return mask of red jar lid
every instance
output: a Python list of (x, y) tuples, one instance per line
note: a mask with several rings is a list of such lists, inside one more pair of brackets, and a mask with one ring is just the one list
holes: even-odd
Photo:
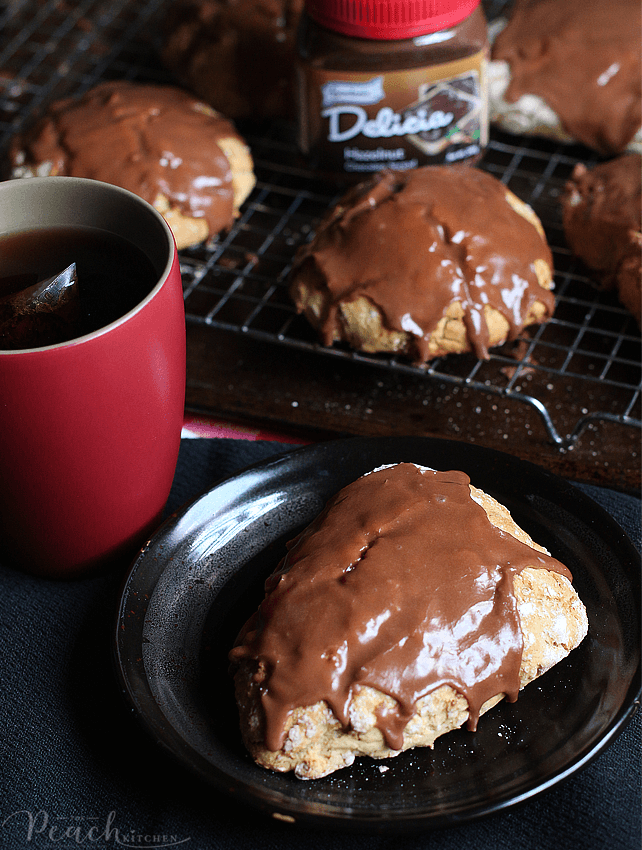
[(392, 40), (416, 37), (453, 27), (470, 15), (479, 4), (481, 0), (306, 0), (306, 8), (310, 16), (318, 23), (327, 28), (345, 35), (369, 39)]

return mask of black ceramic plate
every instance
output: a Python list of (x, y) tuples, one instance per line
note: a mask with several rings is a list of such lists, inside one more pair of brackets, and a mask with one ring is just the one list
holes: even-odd
[[(146, 726), (178, 759), (221, 791), (230, 792), (271, 814), (314, 824), (374, 831), (399, 831), (457, 824), (510, 807), (548, 789), (584, 766), (622, 730), (640, 689), (640, 557), (623, 531), (599, 506), (565, 481), (509, 456), (470, 445), (420, 438), (353, 439), (313, 445), (260, 463), (220, 483), (169, 519), (137, 558), (123, 590), (116, 639), (116, 656), (124, 689)], [(408, 460), (440, 470), (462, 469), (474, 483), (508, 506), (517, 522), (572, 570), (577, 590), (587, 607), (590, 626), (587, 638), (568, 658), (522, 691), (516, 704), (501, 703), (481, 719), (477, 733), (459, 730), (437, 740), (434, 750), (415, 750), (381, 762), (361, 759), (348, 768), (311, 783), (256, 767), (241, 744), (226, 656), (240, 626), (261, 601), (263, 580), (283, 555), (285, 543), (317, 514), (330, 496), (360, 475), (380, 465)]]

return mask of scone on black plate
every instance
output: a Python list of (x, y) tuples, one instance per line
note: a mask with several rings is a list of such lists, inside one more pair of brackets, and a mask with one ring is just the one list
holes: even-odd
[(349, 191), (321, 221), (312, 241), (297, 251), (290, 279), (290, 293), (298, 309), (318, 331), (325, 346), (342, 341), (358, 351), (398, 353), (419, 364), (449, 353), (473, 352), (480, 358), (487, 358), (489, 348), (516, 338), (526, 326), (546, 321), (554, 311), (552, 256), (540, 222), (533, 210), (492, 175), (464, 165), (458, 166), (429, 166), (405, 172), (382, 171)]
[(117, 185), (134, 192), (155, 206), (171, 227), (179, 249), (197, 244), (230, 227), (255, 183), (252, 158), (249, 149), (230, 121), (180, 88), (119, 81), (100, 83), (80, 97), (56, 101), (34, 125), (12, 140), (9, 153), (11, 177), (51, 176), (70, 176), (90, 178)]
[(220, 112), (234, 119), (260, 119), (276, 117), (294, 117), (294, 48), (296, 31), (304, 0), (178, 0), (169, 5), (163, 28), (162, 58), (165, 64), (190, 89)]
[(266, 595), (257, 612), (245, 624), (231, 653), (243, 741), (258, 765), (277, 771), (292, 771), (300, 779), (316, 779), (352, 763), (357, 756), (387, 758), (413, 747), (432, 746), (437, 737), (465, 724), (474, 730), (480, 716), (504, 697), (515, 702), (520, 689), (552, 667), (578, 646), (588, 631), (587, 612), (571, 584), (571, 573), (516, 525), (505, 507), (473, 486), (462, 471), (437, 472), (408, 462), (379, 468), (342, 489), (311, 524), (289, 544), (287, 554), (266, 584)]
[(579, 142), (605, 155), (614, 155), (628, 149), (642, 151), (642, 21), (640, 0), (619, 0), (613, 4), (599, 0), (517, 0), (512, 4), (508, 19), (494, 21), (490, 28), (492, 48), (489, 70), (489, 111), (491, 124), (513, 133), (546, 137), (566, 143)]
[(600, 284), (607, 290), (615, 290), (619, 298), (640, 324), (642, 319), (642, 156), (638, 154), (626, 154), (597, 165), (589, 170), (581, 163), (576, 166), (561, 198), (565, 238), (571, 250), (595, 273)]

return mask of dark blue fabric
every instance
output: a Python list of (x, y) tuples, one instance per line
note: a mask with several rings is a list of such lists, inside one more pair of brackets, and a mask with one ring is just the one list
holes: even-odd
[[(0, 564), (0, 642), (2, 674), (0, 688), (0, 850), (89, 847), (152, 846), (173, 842), (190, 850), (273, 850), (286, 847), (295, 850), (421, 850), (539, 850), (577, 848), (588, 850), (640, 850), (640, 712), (614, 744), (579, 775), (518, 809), (474, 824), (422, 835), (387, 837), (325, 833), (272, 821), (220, 796), (172, 761), (143, 731), (122, 700), (112, 668), (110, 644), (122, 576), (113, 575), (61, 583), (26, 576)], [(222, 477), (242, 467), (292, 447), (270, 442), (215, 440), (184, 440), (168, 509), (172, 511)], [(639, 547), (640, 543), (640, 500), (594, 487), (582, 488), (614, 515)]]

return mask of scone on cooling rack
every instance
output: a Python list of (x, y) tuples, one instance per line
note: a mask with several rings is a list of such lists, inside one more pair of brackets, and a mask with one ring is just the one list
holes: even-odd
[(563, 226), (566, 240), (571, 250), (597, 275), (597, 279), (605, 289), (616, 291), (621, 302), (635, 317), (638, 323), (642, 324), (642, 155), (633, 153), (623, 155), (597, 165), (589, 170), (581, 163), (576, 166), (562, 196)]
[(401, 354), (419, 365), (445, 354), (472, 351), (480, 358), (487, 359), (489, 348), (516, 338), (526, 326), (546, 321), (554, 311), (552, 256), (539, 221), (533, 210), (490, 174), (467, 166), (428, 166), (403, 173), (383, 171), (350, 190), (322, 220), (311, 242), (301, 247), (295, 256), (289, 290), (299, 312), (317, 329), (325, 346), (341, 341), (360, 351)]
[(490, 33), (493, 42), (489, 70), (489, 111), (491, 123), (511, 133), (546, 137), (566, 143), (579, 142), (605, 155), (613, 155), (628, 150), (642, 151), (642, 20), (639, 0), (619, 0), (613, 4), (599, 0), (517, 0), (512, 4), (508, 19), (500, 19), (491, 24)]
[(229, 228), (255, 183), (252, 158), (249, 149), (230, 121), (188, 93), (176, 87), (115, 81), (98, 84), (81, 96), (55, 101), (33, 126), (13, 139), (9, 154), (12, 177), (49, 176), (71, 176), (91, 178), (118, 185), (143, 197), (161, 212), (172, 229), (179, 249), (197, 244)]
[(294, 116), (294, 51), (295, 35), (304, 0), (178, 0), (169, 6), (163, 29), (162, 59), (183, 83), (217, 110), (234, 119), (245, 118), (257, 119)]
[(277, 771), (292, 771), (300, 779), (316, 779), (352, 763), (357, 756), (387, 758), (413, 747), (432, 747), (436, 738), (464, 724), (474, 730), (480, 716), (504, 697), (516, 701), (519, 690), (564, 658), (582, 641), (588, 630), (586, 610), (571, 584), (569, 571), (517, 526), (504, 506), (473, 486), (462, 471), (437, 472), (408, 462), (379, 468), (339, 491), (313, 523), (288, 545), (288, 553), (267, 582), (265, 599), (241, 632), (230, 655), (235, 671), (235, 689), (244, 744), (259, 765)]

